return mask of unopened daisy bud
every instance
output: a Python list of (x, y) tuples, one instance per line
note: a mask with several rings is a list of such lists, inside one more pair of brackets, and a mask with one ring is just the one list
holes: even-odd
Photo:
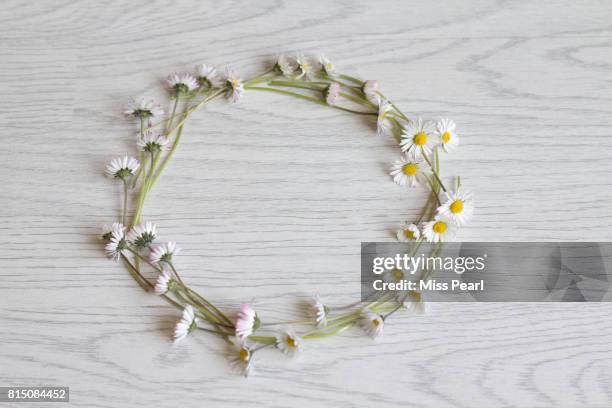
[(246, 304), (242, 304), (238, 313), (235, 326), (235, 335), (240, 341), (244, 341), (248, 337), (255, 331), (258, 329), (261, 323), (254, 309), (250, 305)]
[(205, 64), (201, 64), (196, 67), (196, 77), (199, 83), (200, 87), (206, 90), (219, 87), (223, 85), (223, 81), (215, 68), (211, 66)]
[(306, 57), (299, 53), (296, 57), (296, 62), (298, 66), (298, 74), (297, 78), (300, 79), (302, 78), (308, 80), (312, 79), (314, 75), (314, 68), (312, 64)]
[(390, 119), (390, 114), (393, 109), (391, 104), (385, 100), (380, 100), (378, 103), (377, 131), (378, 136), (393, 136), (393, 125)]
[(161, 116), (164, 112), (160, 105), (156, 103), (152, 100), (142, 98), (144, 99), (137, 100), (131, 99), (126, 105), (124, 112), (125, 115), (144, 119), (148, 119)]
[(156, 225), (150, 222), (146, 222), (133, 227), (127, 235), (127, 240), (136, 246), (140, 248), (145, 248), (150, 246), (154, 241), (156, 237)]
[(285, 354), (291, 357), (295, 356), (301, 351), (302, 347), (302, 340), (291, 328), (287, 328), (278, 333), (276, 337), (276, 344), (279, 349)]
[(327, 326), (327, 315), (329, 310), (321, 301), (320, 296), (316, 295), (313, 300), (313, 309), (315, 318), (316, 326), (319, 327), (323, 327)]
[(188, 73), (172, 73), (166, 81), (168, 88), (178, 94), (185, 93), (192, 91), (198, 88), (199, 84), (196, 78), (192, 75)]
[(122, 254), (128, 254), (128, 245), (125, 239), (125, 228), (122, 224), (118, 223), (114, 223), (112, 227), (112, 231), (110, 232), (109, 241), (105, 246), (105, 250), (112, 259), (116, 261), (119, 259)]
[(400, 145), (402, 152), (412, 151), (414, 154), (421, 155), (424, 151), (425, 155), (431, 153), (432, 140), (431, 133), (432, 122), (424, 121), (420, 118), (417, 119), (408, 123), (403, 130)]
[(139, 161), (136, 158), (125, 155), (127, 156), (116, 158), (110, 161), (106, 168), (106, 174), (111, 177), (120, 179), (124, 181), (136, 172), (140, 165)]
[(169, 242), (158, 244), (151, 247), (151, 251), (149, 255), (150, 260), (152, 264), (165, 263), (172, 263), (173, 256), (179, 253), (181, 250), (176, 244), (176, 242), (169, 241)]
[(174, 331), (174, 342), (178, 342), (184, 338), (190, 333), (197, 328), (197, 324), (195, 316), (195, 311), (191, 305), (187, 305), (184, 309), (180, 320), (177, 324)]
[(362, 91), (367, 99), (371, 102), (375, 104), (379, 104), (378, 84), (378, 80), (366, 80), (362, 86)]
[(282, 75), (286, 77), (293, 77), (297, 69), (297, 65), (292, 61), (291, 57), (281, 53), (278, 57), (276, 62), (274, 66), (274, 71), (278, 74)]
[(369, 336), (375, 339), (381, 337), (383, 334), (384, 325), (384, 321), (382, 317), (375, 313), (366, 310), (362, 312), (362, 315), (360, 319), (360, 325), (367, 334)]
[(235, 103), (243, 96), (244, 90), (244, 84), (241, 78), (236, 75), (233, 70), (229, 69), (227, 71), (227, 77), (226, 81), (228, 88), (227, 96), (231, 101)]
[(410, 153), (405, 155), (393, 163), (389, 173), (395, 183), (401, 186), (416, 187), (417, 183), (425, 184), (427, 182), (428, 168), (423, 162), (422, 156), (418, 155), (411, 151)]
[(164, 269), (159, 275), (154, 287), (154, 291), (157, 295), (161, 295), (165, 294), (169, 291), (173, 290), (176, 284), (173, 278), (170, 270)]
[(439, 144), (445, 152), (449, 152), (456, 149), (459, 144), (459, 138), (456, 133), (456, 126), (455, 122), (449, 119), (443, 118), (436, 123), (436, 130), (435, 132), (439, 139)]
[(398, 229), (396, 234), (398, 242), (409, 242), (417, 240), (420, 238), (420, 231), (417, 225), (410, 223), (406, 223), (399, 229)]
[(169, 147), (169, 141), (167, 137), (161, 135), (158, 131), (153, 129), (149, 129), (138, 139), (137, 145), (144, 151), (152, 153), (158, 153), (163, 150), (167, 150)]
[(336, 72), (334, 64), (326, 57), (326, 56), (322, 55), (319, 57), (319, 61), (321, 65), (323, 72), (329, 76), (329, 77), (333, 77), (334, 76)]
[(339, 96), (340, 90), (340, 86), (339, 84), (334, 82), (329, 85), (324, 91), (325, 95), (326, 103), (331, 106), (335, 105)]
[(423, 224), (423, 234), (427, 242), (431, 242), (435, 243), (442, 242), (446, 242), (453, 239), (457, 230), (457, 226), (451, 219), (437, 214), (433, 220)]
[(252, 353), (249, 347), (244, 343), (238, 342), (232, 353), (230, 362), (233, 369), (238, 373), (243, 376), (247, 377), (251, 374), (253, 370), (252, 359)]
[(445, 192), (446, 200), (442, 205), (438, 207), (437, 212), (442, 216), (450, 219), (455, 222), (458, 226), (462, 226), (468, 223), (473, 215), (474, 207), (474, 200), (471, 192), (464, 192), (458, 189), (458, 190), (451, 192)]

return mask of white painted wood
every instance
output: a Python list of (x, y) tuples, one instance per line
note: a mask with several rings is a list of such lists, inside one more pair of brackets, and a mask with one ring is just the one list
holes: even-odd
[[(246, 75), (254, 74), (278, 51), (324, 52), (349, 74), (380, 80), (384, 91), (412, 115), (454, 117), (462, 134), (462, 148), (442, 164), (446, 176), (460, 174), (465, 185), (477, 192), (477, 219), (459, 238), (467, 240), (612, 240), (612, 105), (612, 3), (605, 1), (516, 2), (458, 1), (179, 2), (137, 1), (126, 2), (3, 2), (0, 9), (0, 124), (2, 128), (0, 216), (0, 385), (70, 385), (72, 406), (84, 407), (268, 406), (527, 407), (609, 407), (612, 403), (612, 328), (610, 304), (434, 304), (425, 316), (399, 316), (389, 322), (385, 339), (376, 345), (355, 330), (338, 339), (310, 343), (300, 362), (287, 361), (271, 350), (257, 356), (257, 375), (245, 381), (229, 372), (222, 342), (202, 334), (173, 347), (167, 340), (178, 313), (154, 296), (143, 292), (122, 267), (106, 260), (96, 236), (101, 225), (118, 217), (120, 190), (101, 174), (106, 160), (133, 148), (132, 126), (119, 113), (130, 96), (159, 95), (162, 77), (173, 70), (189, 69), (197, 63), (230, 64)], [(419, 212), (424, 192), (405, 192), (390, 182), (385, 170), (397, 154), (392, 142), (374, 136), (371, 122), (273, 95), (250, 93), (236, 107), (223, 102), (210, 106), (189, 124), (181, 148), (146, 209), (146, 218), (157, 222), (164, 238), (178, 240), (184, 249), (179, 262), (189, 283), (233, 311), (241, 301), (253, 301), (264, 318), (300, 316), (300, 303), (315, 292), (338, 305), (357, 298), (360, 240), (387, 240), (397, 223)]]

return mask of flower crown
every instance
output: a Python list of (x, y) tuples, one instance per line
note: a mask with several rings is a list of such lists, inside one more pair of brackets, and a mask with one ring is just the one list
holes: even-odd
[[(338, 72), (334, 64), (323, 55), (316, 59), (299, 54), (293, 57), (282, 54), (268, 71), (249, 79), (243, 79), (229, 68), (222, 77), (213, 66), (198, 65), (194, 73), (173, 73), (166, 82), (173, 104), (169, 115), (164, 118), (164, 109), (150, 99), (132, 100), (126, 106), (124, 115), (139, 121), (140, 129), (136, 143), (140, 150), (139, 159), (125, 155), (111, 160), (106, 169), (106, 175), (123, 183), (123, 204), (121, 221), (105, 227), (102, 234), (107, 254), (114, 260), (123, 262), (136, 281), (147, 291), (151, 291), (182, 311), (182, 315), (174, 330), (174, 341), (179, 341), (198, 329), (222, 337), (232, 348), (230, 360), (240, 373), (247, 375), (252, 371), (254, 354), (263, 348), (275, 347), (288, 356), (298, 355), (307, 341), (338, 334), (357, 324), (372, 338), (379, 338), (389, 317), (404, 307), (418, 313), (424, 309), (421, 293), (414, 291), (386, 294), (377, 293), (365, 303), (359, 302), (345, 306), (329, 306), (317, 296), (313, 298), (310, 318), (297, 322), (263, 322), (250, 304), (242, 304), (234, 320), (185, 283), (178, 272), (175, 262), (180, 249), (174, 241), (157, 242), (158, 230), (152, 222), (141, 222), (142, 213), (149, 194), (173, 157), (181, 140), (186, 121), (204, 105), (223, 96), (235, 103), (250, 91), (271, 92), (349, 113), (374, 117), (379, 136), (396, 138), (403, 155), (392, 164), (389, 175), (396, 184), (410, 188), (422, 185), (431, 191), (420, 218), (402, 223), (396, 233), (397, 241), (419, 243), (425, 241), (438, 245), (453, 238), (457, 230), (471, 220), (474, 205), (472, 193), (462, 190), (458, 176), (451, 191), (443, 182), (440, 175), (441, 154), (454, 151), (460, 145), (455, 123), (447, 118), (432, 122), (418, 118), (410, 119), (394, 104), (380, 92), (377, 81), (360, 79)], [(130, 189), (138, 193), (133, 214), (128, 220), (128, 202)], [(142, 273), (146, 265), (159, 273), (156, 282), (148, 280)], [(395, 270), (387, 274), (386, 279), (398, 281), (404, 277), (401, 271)], [(427, 279), (430, 271), (424, 270), (421, 277)]]

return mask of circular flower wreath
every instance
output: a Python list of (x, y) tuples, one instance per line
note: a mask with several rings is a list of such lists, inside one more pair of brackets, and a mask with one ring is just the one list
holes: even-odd
[[(179, 341), (197, 329), (222, 337), (232, 347), (231, 362), (242, 374), (247, 375), (252, 371), (254, 354), (261, 349), (274, 346), (290, 357), (301, 351), (306, 341), (338, 334), (357, 324), (372, 338), (381, 337), (386, 320), (403, 307), (415, 312), (422, 311), (424, 304), (420, 293), (415, 291), (388, 293), (377, 292), (365, 302), (333, 307), (326, 304), (316, 295), (313, 300), (310, 319), (294, 322), (262, 322), (256, 311), (249, 304), (242, 304), (234, 320), (185, 283), (177, 271), (175, 260), (180, 249), (174, 241), (158, 243), (156, 224), (141, 221), (143, 208), (149, 194), (174, 155), (181, 140), (186, 121), (205, 104), (224, 95), (233, 102), (238, 102), (246, 91), (261, 91), (277, 93), (350, 113), (376, 117), (378, 135), (395, 137), (403, 154), (391, 167), (390, 176), (397, 185), (413, 187), (420, 183), (430, 189), (430, 195), (419, 219), (405, 223), (396, 231), (399, 242), (433, 242), (437, 247), (454, 236), (457, 228), (469, 221), (474, 207), (472, 195), (460, 189), (460, 178), (456, 178), (453, 190), (447, 189), (440, 176), (440, 151), (451, 152), (459, 143), (454, 121), (446, 119), (433, 122), (409, 118), (379, 91), (377, 80), (364, 81), (338, 72), (326, 57), (320, 56), (317, 61), (299, 54), (294, 57), (281, 55), (271, 69), (261, 75), (244, 81), (229, 68), (223, 77), (211, 65), (196, 66), (196, 73), (173, 73), (166, 81), (173, 103), (170, 115), (162, 120), (164, 110), (152, 100), (145, 99), (129, 101), (124, 114), (140, 121), (137, 144), (140, 149), (140, 159), (128, 156), (116, 158), (109, 163), (106, 170), (107, 175), (123, 183), (123, 204), (121, 221), (105, 227), (102, 236), (106, 243), (105, 250), (112, 259), (122, 261), (137, 282), (147, 291), (152, 291), (183, 311), (174, 331), (174, 341)], [(128, 198), (131, 188), (137, 192), (136, 206), (128, 225)], [(160, 275), (153, 283), (142, 274), (143, 266), (153, 267)], [(403, 272), (395, 269), (384, 278), (398, 282), (404, 278)], [(421, 279), (428, 279), (430, 271), (421, 271)], [(297, 332), (289, 324), (302, 328)]]

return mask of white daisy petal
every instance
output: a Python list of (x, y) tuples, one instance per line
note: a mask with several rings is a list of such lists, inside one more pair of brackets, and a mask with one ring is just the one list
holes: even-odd
[(421, 233), (417, 225), (410, 223), (406, 223), (399, 229), (398, 229), (396, 234), (398, 242), (409, 242), (417, 240), (420, 238)]
[(244, 93), (244, 84), (241, 78), (236, 75), (232, 69), (228, 68), (227, 71), (226, 81), (228, 88), (227, 97), (234, 103), (238, 102), (239, 98), (240, 100)]
[(177, 342), (183, 339), (198, 326), (195, 317), (195, 311), (191, 305), (187, 305), (184, 309), (180, 320), (177, 324), (174, 331), (174, 342)]
[(217, 88), (222, 86), (224, 82), (220, 75), (214, 67), (205, 64), (201, 64), (196, 67), (196, 77), (200, 86), (210, 89), (211, 88)]
[(132, 99), (127, 103), (123, 113), (127, 116), (131, 116), (146, 119), (162, 116), (164, 112), (160, 105), (149, 99), (142, 98), (138, 100)]
[(329, 85), (325, 90), (324, 95), (325, 93), (325, 99), (327, 104), (331, 106), (335, 105), (339, 96), (340, 92), (340, 86), (339, 84), (334, 82)]
[(183, 93), (193, 91), (199, 87), (199, 82), (192, 74), (188, 73), (173, 73), (167, 78), (166, 83), (169, 89), (174, 91), (178, 93)]
[(427, 154), (431, 154), (432, 144), (432, 137), (431, 135), (432, 123), (428, 121), (423, 121), (420, 117), (417, 120), (409, 122), (404, 127), (400, 144), (401, 150), (404, 152), (411, 151), (418, 155), (423, 153)]
[(159, 275), (154, 287), (154, 291), (157, 295), (161, 295), (165, 294), (172, 288), (173, 282), (172, 274), (170, 270), (164, 269)]
[(379, 97), (377, 99), (378, 108), (377, 127), (377, 134), (381, 136), (393, 136), (393, 123), (392, 123), (389, 115), (393, 109), (392, 105), (387, 101)]
[(233, 348), (232, 353), (230, 359), (230, 363), (233, 369), (238, 373), (243, 376), (247, 377), (253, 373), (252, 354), (253, 354), (248, 346), (243, 342), (239, 341)]
[(116, 261), (119, 259), (122, 254), (125, 255), (129, 253), (127, 241), (125, 239), (125, 228), (122, 224), (118, 223), (114, 223), (111, 230), (109, 240), (105, 247), (105, 250), (110, 257)]
[(109, 163), (106, 168), (106, 173), (109, 177), (118, 178), (124, 180), (135, 173), (138, 168), (139, 168), (140, 164), (136, 158), (126, 155), (126, 156), (113, 159)]
[(426, 184), (430, 171), (420, 155), (410, 153), (405, 155), (399, 160), (394, 162), (389, 173), (395, 183), (401, 186), (416, 187), (417, 183)]
[(363, 329), (370, 337), (374, 339), (379, 338), (383, 335), (384, 325), (384, 321), (381, 316), (375, 313), (366, 310), (362, 312), (360, 320), (360, 325)]
[(153, 129), (149, 129), (141, 136), (137, 142), (137, 144), (143, 151), (147, 151), (152, 153), (156, 153), (165, 150), (169, 149), (169, 141), (167, 137), (161, 135), (158, 131)]
[(436, 123), (436, 129), (435, 133), (439, 140), (439, 144), (445, 152), (449, 152), (456, 149), (459, 144), (459, 138), (456, 132), (456, 127), (455, 122), (449, 119), (443, 118)]
[(366, 80), (362, 86), (362, 91), (365, 95), (366, 99), (373, 103), (378, 105), (380, 101), (380, 97), (378, 93), (378, 80)]
[(235, 325), (235, 335), (239, 340), (243, 341), (254, 332), (259, 324), (259, 319), (256, 312), (250, 305), (246, 304), (242, 304), (238, 313)]
[(311, 80), (314, 76), (315, 72), (315, 68), (310, 60), (302, 54), (298, 54), (295, 59), (298, 67), (298, 74), (297, 79), (303, 78), (307, 80)]
[(287, 328), (278, 333), (276, 337), (276, 344), (279, 349), (286, 355), (292, 357), (297, 355), (301, 351), (302, 347), (302, 340), (291, 328)]
[(313, 304), (312, 304), (316, 325), (318, 327), (323, 327), (327, 326), (327, 309), (325, 305), (321, 301), (320, 296), (316, 295), (313, 300)]
[(456, 224), (449, 218), (437, 214), (433, 220), (423, 224), (423, 235), (428, 242), (438, 243), (439, 242), (446, 242), (452, 240), (456, 234), (457, 230)]
[(138, 247), (142, 248), (149, 247), (154, 241), (156, 237), (156, 225), (151, 222), (146, 222), (133, 227), (128, 233), (126, 237), (127, 241), (133, 244)]
[(455, 191), (445, 193), (446, 200), (437, 210), (439, 214), (454, 221), (459, 226), (463, 226), (471, 220), (474, 209), (474, 200), (471, 192), (464, 192), (460, 190)]
[(164, 262), (167, 263), (171, 263), (174, 255), (178, 254), (181, 250), (176, 244), (176, 242), (169, 241), (169, 242), (158, 244), (151, 247), (151, 251), (149, 256), (151, 263), (156, 264)]
[(335, 67), (333, 63), (324, 55), (320, 55), (319, 58), (319, 62), (321, 65), (323, 72), (329, 76), (329, 77), (333, 77), (336, 73)]

